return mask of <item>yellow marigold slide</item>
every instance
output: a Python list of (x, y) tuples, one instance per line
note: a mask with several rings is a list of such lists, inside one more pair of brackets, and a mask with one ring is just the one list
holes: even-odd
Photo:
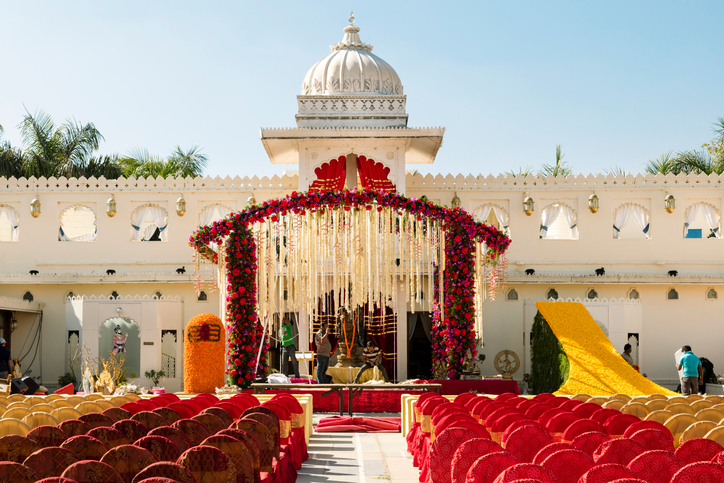
[(624, 361), (582, 303), (566, 302), (537, 302), (536, 306), (560, 342), (569, 360), (570, 370), (568, 379), (555, 394), (566, 395), (584, 394), (597, 395), (610, 395), (621, 393), (633, 396), (655, 394), (674, 395), (675, 393), (656, 384), (642, 376)]

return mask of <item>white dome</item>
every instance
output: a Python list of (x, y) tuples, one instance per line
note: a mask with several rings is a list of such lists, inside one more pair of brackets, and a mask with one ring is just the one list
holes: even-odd
[(353, 25), (354, 17), (350, 16), (350, 26), (345, 27), (343, 40), (337, 44), (330, 46), (332, 52), (314, 65), (306, 74), (302, 87), (301, 95), (392, 95), (399, 96), (403, 95), (403, 87), (395, 70), (386, 62), (372, 53), (373, 46), (362, 43), (358, 34), (360, 29)]

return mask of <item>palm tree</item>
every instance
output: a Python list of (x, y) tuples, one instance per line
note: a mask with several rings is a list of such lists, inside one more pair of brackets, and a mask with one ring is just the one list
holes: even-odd
[(45, 177), (58, 176), (70, 177), (91, 176), (100, 173), (118, 178), (121, 169), (113, 169), (114, 157), (93, 158), (93, 152), (98, 149), (100, 141), (104, 139), (93, 123), (82, 124), (74, 120), (68, 120), (57, 128), (50, 115), (38, 110), (34, 115), (27, 113), (19, 126), (25, 149), (23, 156), (23, 172), (25, 176)]
[(617, 165), (610, 168), (603, 169), (605, 173), (614, 176), (622, 175), (620, 176), (626, 176), (630, 174), (630, 172), (623, 167)]
[(677, 166), (675, 157), (673, 156), (671, 151), (661, 154), (658, 158), (648, 161), (644, 172), (652, 174), (668, 174), (670, 173), (677, 174), (681, 171)]
[(7, 178), (14, 177), (18, 178), (22, 176), (22, 152), (18, 149), (12, 147), (9, 141), (2, 141), (3, 128), (0, 124), (0, 177), (5, 177)]
[(198, 146), (194, 146), (185, 152), (180, 146), (176, 146), (167, 160), (152, 155), (145, 149), (138, 148), (128, 153), (126, 157), (120, 158), (119, 162), (123, 168), (124, 176), (129, 177), (185, 177), (189, 176), (194, 177), (202, 175), (203, 171), (207, 164), (207, 157)]
[(571, 174), (572, 170), (570, 166), (566, 163), (562, 161), (563, 155), (561, 151), (561, 145), (556, 145), (556, 160), (555, 165), (545, 164), (539, 173), (539, 175), (544, 176), (567, 176)]

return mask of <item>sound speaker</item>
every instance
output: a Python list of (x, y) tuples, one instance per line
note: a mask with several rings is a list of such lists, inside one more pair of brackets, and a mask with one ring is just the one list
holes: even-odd
[(11, 380), (11, 394), (19, 393), (26, 395), (31, 395), (35, 393), (39, 388), (39, 386), (35, 380), (28, 376), (20, 378), (15, 378)]

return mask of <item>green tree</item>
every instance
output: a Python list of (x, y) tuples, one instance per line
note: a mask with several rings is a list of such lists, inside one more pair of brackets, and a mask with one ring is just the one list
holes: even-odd
[(194, 177), (202, 175), (208, 161), (207, 157), (197, 145), (185, 151), (180, 146), (176, 146), (166, 161), (158, 156), (150, 155), (146, 149), (137, 148), (118, 160), (123, 169), (124, 176), (129, 177)]
[(26, 177), (77, 177), (104, 176), (109, 179), (118, 178), (122, 172), (115, 156), (94, 156), (94, 152), (98, 150), (100, 141), (104, 139), (93, 123), (82, 124), (74, 120), (69, 119), (58, 128), (50, 116), (41, 110), (33, 114), (27, 113), (19, 126), (24, 144), (22, 172)]
[(676, 164), (675, 158), (670, 150), (669, 152), (661, 154), (658, 158), (648, 161), (644, 172), (652, 174), (670, 174), (668, 173), (678, 174), (679, 170)]
[(724, 118), (719, 117), (714, 124), (713, 132), (717, 135), (713, 140), (703, 145), (701, 151), (693, 150), (689, 150), (680, 152), (675, 155), (670, 152), (662, 154), (659, 158), (649, 161), (645, 168), (646, 172), (654, 174), (660, 173), (665, 174), (704, 174), (709, 175), (713, 173), (720, 174), (724, 173)]
[(6, 140), (2, 140), (2, 136), (4, 132), (3, 128), (0, 124), (0, 177), (5, 177), (7, 178), (14, 177), (18, 178), (22, 176), (22, 151), (12, 147), (10, 142)]
[(543, 168), (540, 170), (539, 175), (544, 176), (567, 176), (572, 173), (572, 169), (567, 163), (562, 161), (563, 156), (561, 149), (561, 145), (556, 145), (556, 159), (555, 164), (544, 164)]

